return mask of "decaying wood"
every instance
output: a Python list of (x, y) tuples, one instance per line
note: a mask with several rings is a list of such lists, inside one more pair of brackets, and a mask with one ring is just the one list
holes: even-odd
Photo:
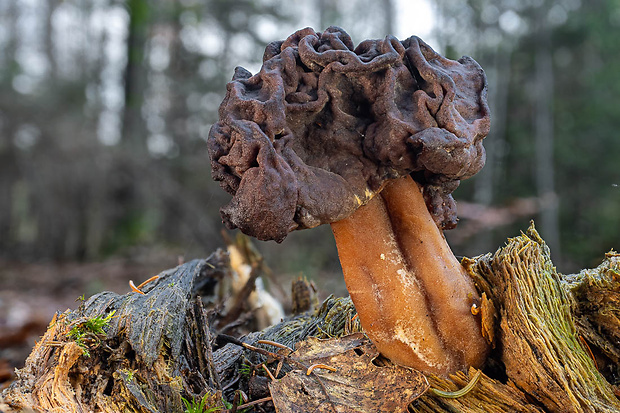
[[(438, 397), (428, 393), (421, 397), (411, 406), (409, 411), (420, 413), (451, 412), (474, 413), (496, 413), (517, 412), (521, 413), (540, 412), (545, 411), (537, 406), (530, 403), (524, 393), (510, 385), (504, 384), (483, 374), (474, 388), (464, 396), (455, 399)], [(450, 380), (437, 377), (429, 377), (429, 382), (433, 388), (451, 391), (456, 391), (465, 387), (474, 376), (474, 368), (467, 373), (459, 372), (451, 376)]]
[[(612, 387), (598, 371), (586, 347), (579, 338), (581, 333), (576, 327), (574, 311), (584, 306), (571, 291), (579, 281), (573, 276), (563, 276), (557, 273), (551, 261), (548, 248), (532, 225), (525, 234), (511, 239), (494, 254), (487, 254), (465, 262), (466, 266), (494, 308), (490, 313), (498, 315), (486, 320), (487, 324), (495, 322), (496, 351), (488, 364), (505, 368), (505, 378), (492, 384), (486, 374), (478, 388), (462, 398), (452, 400), (422, 397), (418, 404), (425, 406), (418, 411), (463, 411), (480, 411), (478, 406), (484, 406), (484, 411), (613, 412), (620, 411), (620, 404), (614, 394)], [(598, 272), (610, 266), (604, 265), (588, 272), (590, 279), (600, 279)], [(453, 381), (463, 385), (464, 381), (455, 376)], [(568, 279), (574, 280), (572, 284), (566, 283)], [(436, 385), (438, 378), (431, 380)]]
[(313, 282), (308, 282), (308, 280), (300, 276), (297, 280), (292, 283), (291, 292), (291, 296), (292, 306), (291, 310), (293, 315), (298, 315), (312, 310), (320, 305), (319, 304), (316, 287)]
[(598, 368), (612, 385), (620, 385), (620, 254), (612, 251), (605, 255), (605, 259), (601, 265), (594, 269), (584, 270), (577, 274), (565, 277), (563, 286), (574, 298), (573, 312), (579, 333), (589, 345), (596, 359)]
[[(123, 295), (107, 292), (94, 295), (76, 311), (59, 314), (52, 321), (45, 335), (36, 345), (28, 359), (24, 368), (17, 372), (17, 379), (4, 394), (5, 402), (16, 409), (27, 407), (46, 412), (80, 412), (84, 411), (115, 412), (123, 411), (142, 412), (183, 411), (182, 397), (199, 397), (208, 392), (218, 393), (220, 386), (212, 361), (210, 332), (205, 313), (195, 287), (204, 285), (205, 279), (218, 279), (226, 268), (227, 259), (224, 253), (214, 253), (208, 260), (196, 260), (161, 274), (158, 280), (144, 287), (145, 295), (134, 292)], [(87, 346), (81, 346), (70, 338), (70, 330), (86, 320), (112, 314), (106, 333), (100, 337), (91, 337)]]
[[(359, 347), (343, 345), (362, 338), (354, 307), (348, 298), (329, 297), (320, 307), (292, 317), (272, 327), (233, 340), (215, 339), (214, 329), (216, 312), (208, 313), (196, 295), (204, 295), (228, 269), (225, 254), (218, 253), (205, 260), (196, 260), (162, 274), (159, 279), (142, 288), (147, 295), (102, 293), (92, 297), (78, 310), (57, 315), (11, 387), (3, 393), (4, 401), (14, 408), (32, 408), (45, 411), (148, 412), (185, 410), (180, 397), (198, 399), (207, 394), (213, 407), (226, 408), (221, 398), (231, 403), (234, 412), (243, 406), (257, 412), (312, 411), (318, 406), (328, 412), (325, 402), (345, 405), (337, 395), (326, 397), (332, 389), (330, 379), (354, 365), (363, 380), (391, 394), (392, 400), (414, 400), (407, 408), (412, 412), (619, 412), (620, 404), (614, 392), (618, 379), (620, 347), (620, 255), (610, 252), (601, 266), (568, 277), (557, 273), (550, 259), (548, 248), (532, 226), (526, 233), (511, 239), (499, 251), (463, 261), (484, 297), (479, 313), (487, 339), (495, 348), (479, 380), (467, 394), (457, 398), (445, 398), (419, 387), (420, 373), (409, 370), (395, 382), (372, 380), (396, 367), (374, 354), (370, 364), (354, 364), (363, 354), (372, 354), (372, 345), (366, 342)], [(67, 336), (70, 329), (83, 320), (114, 312), (104, 335), (89, 337), (89, 357), (84, 356), (84, 348)], [(464, 388), (477, 373), (473, 368), (445, 379), (432, 376), (424, 378), (432, 388), (450, 392)], [(301, 359), (285, 347), (308, 353), (319, 353), (323, 346), (345, 346), (334, 358)], [(300, 365), (323, 365), (337, 370), (317, 367), (308, 374)], [(402, 389), (405, 376), (419, 384)], [(352, 406), (349, 411), (365, 411)]]

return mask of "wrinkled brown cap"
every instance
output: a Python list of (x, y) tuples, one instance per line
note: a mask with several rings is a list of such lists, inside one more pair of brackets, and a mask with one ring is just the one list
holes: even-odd
[(486, 79), (483, 71), (473, 59), (466, 56), (454, 62), (439, 55), (416, 36), (401, 42), (390, 36), (382, 40), (366, 40), (355, 48), (348, 34), (339, 27), (331, 27), (321, 34), (309, 28), (298, 31), (282, 42), (273, 42), (267, 46), (261, 71), (253, 76), (244, 68), (237, 68), (219, 110), (220, 119), (211, 129), (208, 141), (213, 177), (234, 198), (220, 210), (225, 223), (261, 240), (283, 240), (290, 231), (337, 221), (347, 217), (381, 190), (386, 181), (409, 174), (422, 185), (428, 208), (440, 228), (447, 229), (456, 226), (456, 208), (451, 194), (461, 181), (477, 173), (484, 166), (485, 156), (482, 140), (488, 133), (490, 124), (486, 95)]

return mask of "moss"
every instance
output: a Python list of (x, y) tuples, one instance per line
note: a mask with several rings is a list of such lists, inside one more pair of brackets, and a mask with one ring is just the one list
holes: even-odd
[(90, 357), (89, 347), (93, 346), (97, 346), (101, 340), (101, 336), (105, 334), (104, 327), (107, 327), (116, 311), (114, 309), (106, 316), (99, 315), (83, 319), (81, 318), (71, 323), (72, 326), (67, 335), (70, 339), (74, 341), (82, 348), (84, 356)]

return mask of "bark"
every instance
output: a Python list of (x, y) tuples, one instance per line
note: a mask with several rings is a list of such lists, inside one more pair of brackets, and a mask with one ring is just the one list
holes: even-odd
[[(51, 322), (45, 335), (36, 345), (22, 370), (17, 373), (17, 379), (4, 395), (6, 402), (15, 409), (28, 408), (49, 412), (70, 412), (89, 411), (108, 412), (129, 411), (140, 412), (183, 411), (182, 396), (190, 399), (208, 393), (219, 394), (220, 384), (212, 362), (210, 329), (201, 300), (196, 298), (197, 294), (206, 292), (205, 287), (210, 285), (209, 280), (220, 278), (226, 267), (227, 257), (221, 253), (216, 253), (206, 260), (196, 260), (161, 274), (158, 280), (144, 288), (145, 296), (135, 292), (123, 295), (105, 292), (93, 296), (78, 310), (57, 315)], [(109, 317), (106, 334), (87, 331), (87, 323), (97, 317)], [(81, 340), (72, 340), (74, 328), (85, 329), (87, 335)]]

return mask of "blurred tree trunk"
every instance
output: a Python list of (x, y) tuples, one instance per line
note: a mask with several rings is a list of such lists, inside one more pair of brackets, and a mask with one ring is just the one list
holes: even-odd
[[(18, 155), (13, 141), (14, 134), (16, 127), (14, 118), (10, 116), (0, 116), (0, 251), (3, 255), (7, 251), (13, 240), (12, 226), (14, 225), (12, 218), (13, 210), (13, 193), (14, 185), (17, 179), (16, 160)], [(18, 14), (18, 6), (16, 2), (9, 2), (6, 11), (6, 22), (8, 23), (5, 29), (8, 33), (15, 33)], [(15, 60), (15, 56), (17, 45), (17, 37), (14, 35), (8, 37), (4, 51), (5, 66), (12, 65)], [(0, 115), (4, 113), (5, 99), (0, 102)], [(13, 73), (9, 72), (8, 81), (9, 85), (13, 77)]]
[(318, 0), (319, 18), (319, 27), (318, 31), (322, 31), (326, 29), (336, 21), (339, 14), (338, 7), (338, 0)]
[(551, 34), (547, 18), (549, 7), (545, 4), (537, 10), (535, 15), (537, 34), (535, 57), (535, 87), (534, 106), (535, 152), (535, 180), (538, 196), (541, 203), (540, 224), (541, 232), (550, 247), (554, 260), (559, 261), (560, 253), (558, 213), (558, 203), (554, 183), (555, 168), (554, 163), (554, 123), (553, 116), (554, 78), (552, 56)]
[(127, 48), (127, 60), (124, 79), (124, 96), (125, 104), (122, 128), (122, 137), (123, 145), (137, 155), (144, 152), (145, 146), (144, 127), (141, 112), (146, 79), (141, 69), (143, 65), (147, 38), (149, 6), (146, 0), (128, 0), (127, 5), (129, 14)]
[[(489, 139), (485, 139), (486, 161), (485, 167), (480, 171), (474, 182), (474, 193), (473, 198), (474, 202), (486, 206), (492, 205), (495, 198), (495, 188), (502, 181), (503, 163), (503, 155), (506, 138), (508, 96), (511, 74), (512, 47), (509, 41), (498, 47), (493, 57), (491, 67), (487, 69), (489, 85), (489, 101), (492, 118), (490, 135)], [(493, 241), (491, 232), (485, 231), (476, 238), (475, 253), (481, 253), (493, 249)]]
[(149, 179), (147, 168), (149, 160), (146, 143), (147, 133), (143, 113), (143, 103), (148, 80), (146, 65), (146, 49), (148, 37), (150, 10), (147, 0), (128, 0), (126, 4), (129, 14), (126, 49), (127, 56), (124, 77), (124, 109), (122, 117), (121, 139), (113, 169), (114, 176), (111, 180), (111, 201), (115, 206), (111, 218), (117, 246), (135, 243), (144, 229), (145, 206), (149, 204), (146, 195)]
[[(186, 80), (193, 77), (199, 69), (200, 60), (185, 58), (181, 35), (183, 27), (178, 18), (171, 18), (163, 29), (162, 34), (168, 37), (167, 51), (169, 58), (169, 63), (161, 75), (166, 76), (170, 85), (166, 91), (166, 99), (170, 102), (169, 109), (161, 114), (165, 121), (167, 134), (172, 138), (181, 156), (165, 160), (169, 167), (163, 168), (159, 167), (160, 163), (152, 162), (152, 176), (157, 176), (158, 194), (160, 198), (160, 211), (163, 218), (160, 229), (165, 239), (174, 239), (175, 235), (181, 233), (184, 238), (197, 240), (202, 245), (208, 244), (208, 238), (220, 230), (204, 218), (204, 211), (194, 192), (178, 183), (194, 172), (190, 163), (181, 160), (183, 154), (195, 152), (198, 145), (200, 150), (205, 143), (201, 140), (196, 140), (189, 128), (191, 114), (186, 101), (190, 84)], [(177, 16), (183, 12), (184, 7), (181, 0), (175, 0), (172, 15)], [(193, 224), (188, 225), (186, 219), (192, 217)], [(183, 199), (182, 203), (177, 201)]]
[(13, 231), (14, 219), (13, 197), (14, 187), (18, 174), (15, 161), (17, 156), (14, 145), (9, 138), (13, 135), (12, 125), (7, 122), (0, 128), (0, 250), (3, 256), (5, 252), (10, 251), (14, 236)]
[(55, 10), (58, 5), (58, 0), (47, 0), (47, 10), (44, 23), (45, 25), (44, 32), (45, 30), (45, 40), (44, 38), (45, 46), (44, 51), (49, 64), (49, 77), (53, 80), (57, 79), (57, 63), (54, 55), (53, 34), (53, 15)]
[(382, 0), (382, 3), (385, 14), (384, 29), (386, 34), (394, 34), (394, 9), (393, 0)]

